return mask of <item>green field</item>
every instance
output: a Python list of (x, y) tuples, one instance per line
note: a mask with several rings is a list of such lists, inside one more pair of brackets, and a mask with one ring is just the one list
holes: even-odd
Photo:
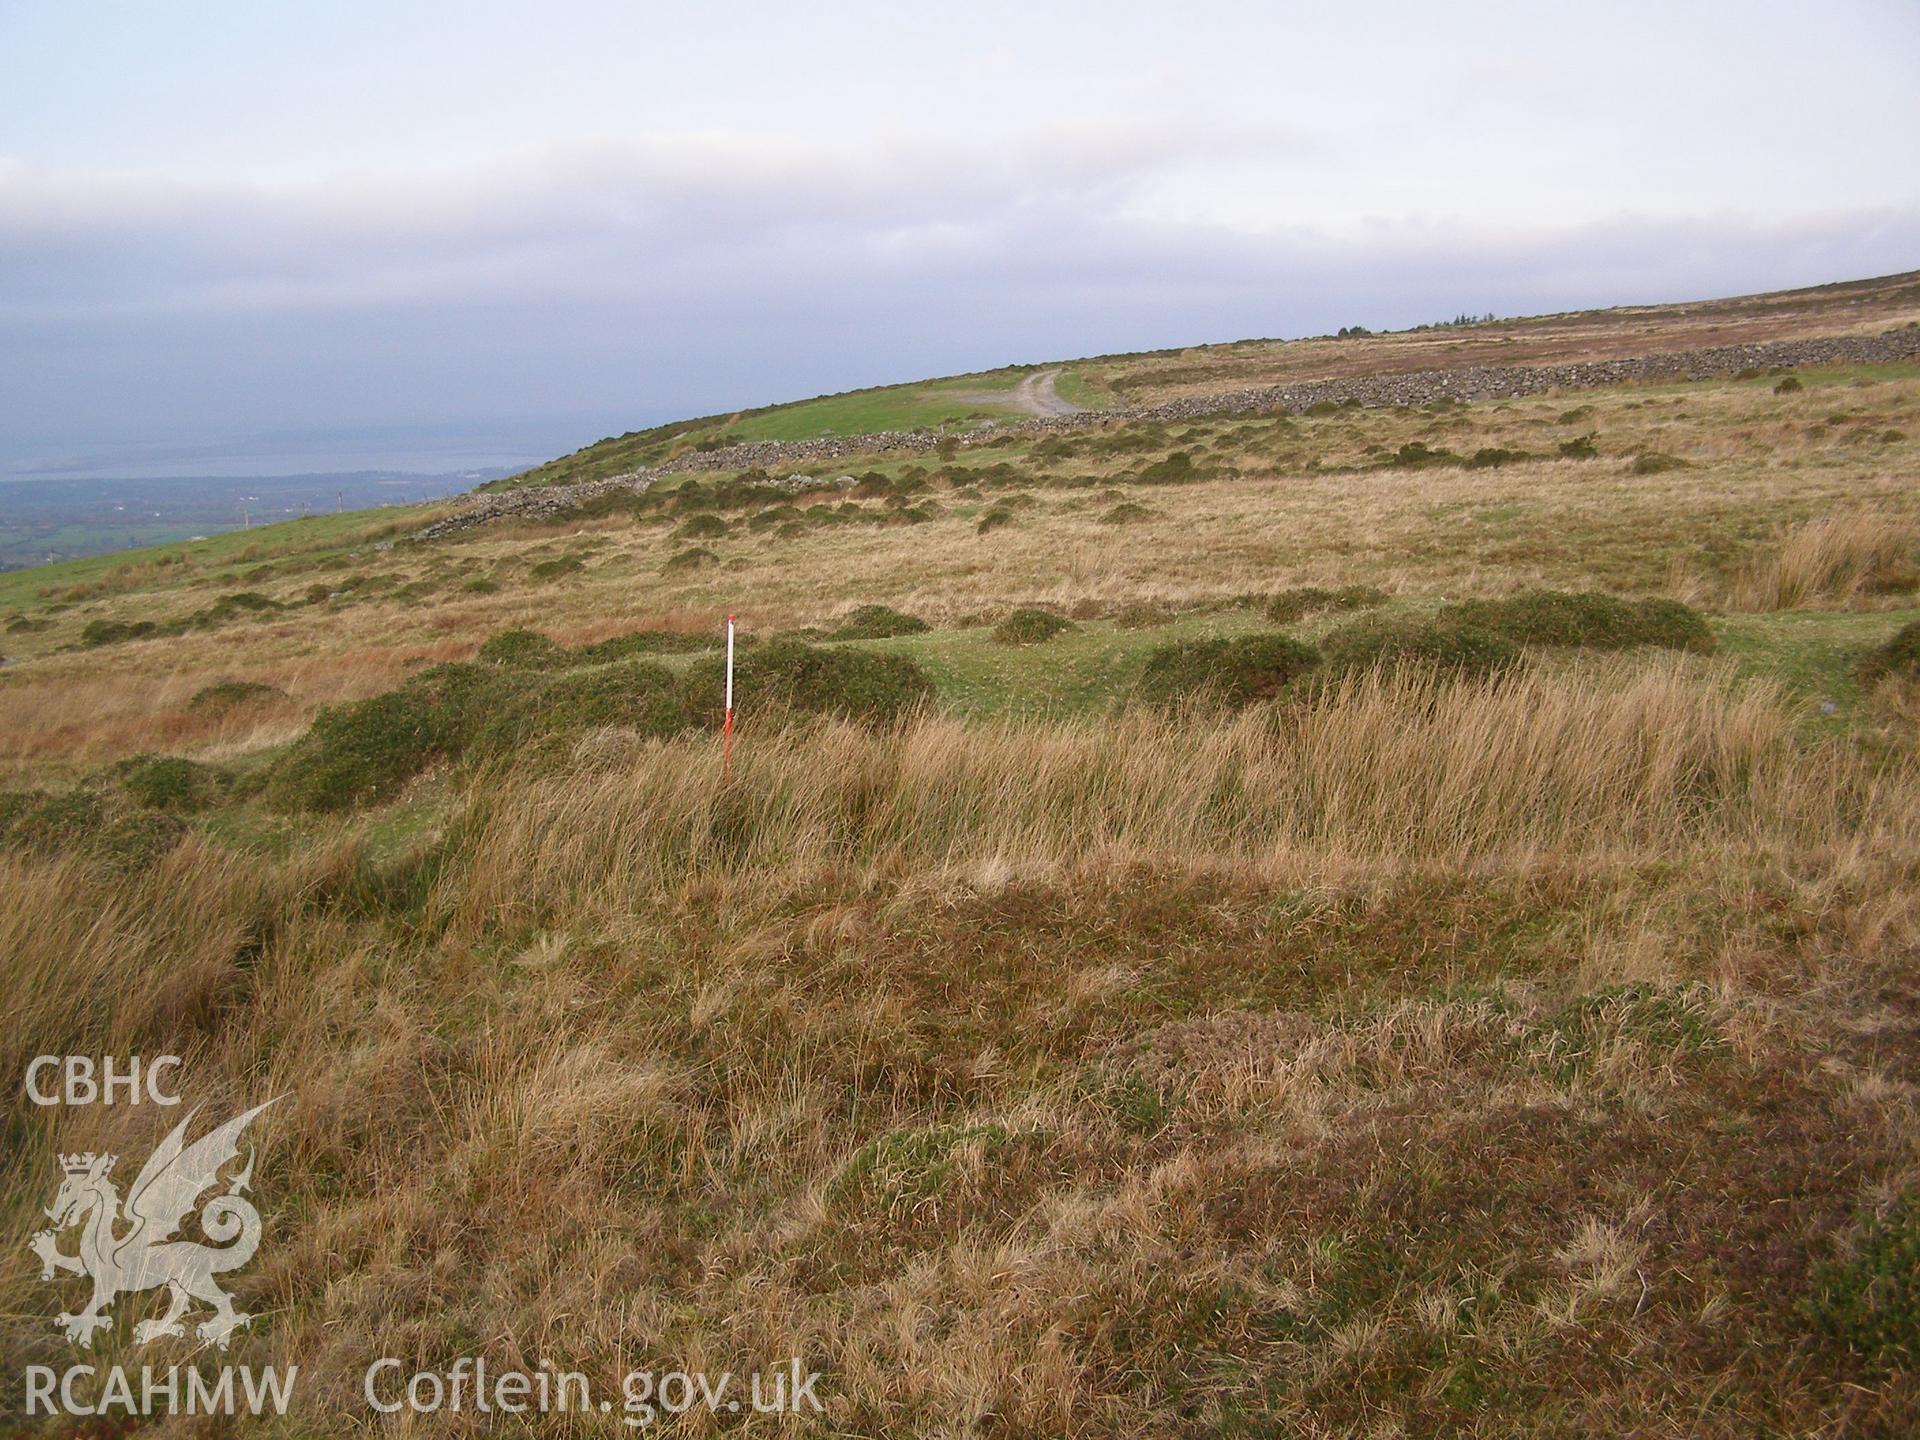
[(1022, 413), (1011, 400), (1018, 373), (995, 373), (856, 392), (800, 402), (743, 417), (726, 426), (723, 433), (729, 441), (788, 440), (952, 427), (1022, 418)]

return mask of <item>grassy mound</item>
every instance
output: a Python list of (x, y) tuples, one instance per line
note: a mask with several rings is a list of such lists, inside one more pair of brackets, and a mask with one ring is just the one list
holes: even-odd
[(1150, 464), (1140, 471), (1136, 477), (1139, 482), (1147, 484), (1184, 484), (1203, 477), (1187, 451), (1174, 451), (1163, 459)]
[[(860, 650), (816, 647), (792, 640), (776, 640), (736, 659), (736, 703), (744, 714), (756, 715), (768, 710), (802, 714), (828, 714), (876, 722), (890, 722), (931, 701), (935, 688), (926, 673), (912, 659)], [(723, 664), (716, 658), (695, 663), (686, 676), (684, 692), (695, 712), (720, 713), (723, 678)]]
[(1285, 635), (1269, 634), (1227, 639), (1212, 639), (1175, 643), (1156, 648), (1149, 656), (1139, 684), (1139, 695), (1153, 704), (1171, 705), (1193, 699), (1208, 699), (1236, 707), (1275, 698), (1319, 663), (1319, 652)]
[(1887, 641), (1869, 651), (1856, 665), (1856, 674), (1864, 683), (1874, 683), (1886, 678), (1920, 679), (1920, 620), (1904, 626)]
[(930, 627), (920, 618), (885, 605), (870, 604), (858, 607), (845, 617), (828, 638), (835, 640), (878, 639), (926, 632)]
[(1006, 645), (1028, 645), (1041, 643), (1078, 628), (1073, 622), (1053, 612), (1031, 607), (1023, 607), (1014, 611), (993, 629), (994, 642)]
[[(718, 629), (700, 634), (653, 629), (642, 629), (582, 646), (571, 653), (577, 663), (606, 663), (645, 655), (686, 654), (719, 648), (725, 641)], [(741, 643), (748, 643), (748, 637), (741, 637)]]
[(675, 538), (685, 540), (699, 540), (723, 537), (729, 533), (728, 521), (715, 514), (701, 513), (690, 516), (673, 531)]
[(1014, 523), (1015, 511), (1002, 503), (996, 503), (983, 514), (976, 525), (976, 533), (983, 535), (995, 530)]
[(422, 673), (401, 688), (354, 703), (322, 709), (307, 732), (277, 760), (266, 778), (268, 800), (283, 809), (327, 811), (385, 798), (437, 760), (456, 758), (464, 752), (485, 720), (513, 701), (526, 682), (511, 671), (469, 664), (444, 664)]
[(151, 809), (136, 809), (110, 791), (91, 787), (56, 793), (33, 791), (0, 793), (0, 846), (42, 856), (73, 855), (119, 870), (139, 869), (168, 853), (186, 833), (186, 824), (174, 815)]
[(80, 644), (89, 648), (149, 637), (161, 633), (160, 627), (153, 621), (126, 622), (101, 619), (88, 621), (81, 631), (79, 638)]
[(120, 763), (114, 769), (122, 787), (134, 802), (147, 808), (177, 813), (193, 813), (207, 808), (218, 800), (224, 788), (223, 778), (217, 770), (182, 757), (170, 756), (139, 756)]
[(1683, 603), (1668, 599), (1625, 600), (1601, 593), (1537, 590), (1494, 601), (1468, 601), (1442, 608), (1439, 623), (1492, 631), (1520, 644), (1616, 649), (1647, 645), (1702, 652), (1714, 649), (1714, 638), (1703, 617)]
[(552, 581), (580, 573), (585, 570), (585, 561), (577, 556), (562, 556), (537, 562), (531, 566), (528, 572), (530, 578), (539, 582)]
[(635, 660), (561, 673), (529, 689), (483, 724), (475, 738), (475, 750), (493, 758), (533, 752), (594, 729), (615, 727), (632, 730), (650, 738), (668, 738), (693, 724), (685, 689), (678, 677), (657, 662)]
[(1667, 453), (1654, 451), (1643, 451), (1634, 457), (1628, 468), (1633, 475), (1654, 475), (1689, 467), (1689, 462)]
[(1368, 585), (1349, 585), (1335, 589), (1313, 586), (1294, 587), (1276, 594), (1267, 604), (1267, 617), (1278, 625), (1292, 623), (1312, 613), (1374, 608), (1386, 603), (1388, 597), (1382, 589)]
[(1322, 638), (1319, 646), (1329, 674), (1366, 669), (1375, 665), (1415, 664), (1469, 676), (1489, 675), (1512, 665), (1520, 658), (1520, 647), (1505, 635), (1476, 626), (1439, 620), (1371, 618), (1344, 625)]
[(533, 669), (549, 667), (565, 663), (567, 651), (544, 634), (524, 629), (512, 629), (496, 633), (481, 645), (476, 657), (477, 661), (491, 665)]
[(1169, 624), (1176, 618), (1176, 611), (1170, 606), (1141, 602), (1132, 602), (1121, 607), (1113, 613), (1112, 620), (1117, 629), (1132, 630), (1154, 628)]
[(189, 708), (194, 711), (224, 713), (233, 711), (249, 705), (287, 698), (286, 692), (275, 686), (262, 683), (230, 680), (215, 683), (202, 688), (194, 694), (189, 703)]
[(718, 563), (718, 556), (710, 549), (696, 546), (681, 550), (667, 560), (664, 565), (664, 570), (670, 573), (678, 573), (703, 568)]

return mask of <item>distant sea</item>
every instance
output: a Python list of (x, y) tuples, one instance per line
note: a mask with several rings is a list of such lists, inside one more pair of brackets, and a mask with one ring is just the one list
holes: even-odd
[(542, 425), (487, 434), (423, 429), (347, 435), (316, 433), (252, 438), (207, 444), (101, 445), (67, 453), (43, 452), (0, 462), (0, 570), (17, 568), (202, 536), (314, 514), (436, 500), (512, 474), (609, 433), (589, 426)]

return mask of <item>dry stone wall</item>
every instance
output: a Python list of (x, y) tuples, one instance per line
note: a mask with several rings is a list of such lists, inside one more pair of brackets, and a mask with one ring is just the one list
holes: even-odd
[[(1600, 361), (1527, 366), (1477, 366), (1331, 379), (1233, 391), (1159, 404), (1034, 420), (959, 438), (961, 446), (1007, 436), (1067, 433), (1118, 423), (1170, 423), (1246, 414), (1296, 414), (1322, 403), (1371, 407), (1494, 400), (1566, 390), (1729, 377), (1745, 372), (1920, 360), (1920, 328), (1911, 326), (1877, 335), (1776, 341)], [(616, 492), (643, 493), (664, 476), (695, 471), (761, 469), (771, 472), (877, 454), (932, 454), (943, 437), (918, 430), (789, 441), (751, 442), (681, 455), (654, 468), (572, 485), (528, 487), (473, 496), (459, 512), (423, 529), (416, 538), (429, 541), (507, 517), (527, 522), (559, 517), (585, 503)], [(797, 473), (772, 483), (796, 490), (823, 488), (832, 482)]]

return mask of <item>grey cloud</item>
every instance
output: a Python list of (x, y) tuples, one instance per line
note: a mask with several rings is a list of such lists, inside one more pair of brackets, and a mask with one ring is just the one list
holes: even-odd
[[(1510, 313), (1745, 291), (1911, 268), (1920, 259), (1920, 214), (1907, 207), (1765, 225), (1737, 216), (1643, 218), (1538, 232), (1408, 220), (1337, 235), (1303, 225), (1257, 233), (1139, 216), (1131, 207), (1141, 184), (1186, 165), (1210, 137), (1090, 130), (985, 148), (894, 142), (851, 152), (725, 136), (627, 142), (515, 157), (491, 172), (418, 181), (359, 179), (299, 190), (139, 182), (0, 170), (0, 443), (22, 444), (31, 430), (228, 429), (574, 414), (644, 421), (1002, 363), (1220, 339), (1421, 322), (1466, 310)], [(1219, 142), (1261, 156), (1312, 153), (1311, 138), (1248, 132)]]

